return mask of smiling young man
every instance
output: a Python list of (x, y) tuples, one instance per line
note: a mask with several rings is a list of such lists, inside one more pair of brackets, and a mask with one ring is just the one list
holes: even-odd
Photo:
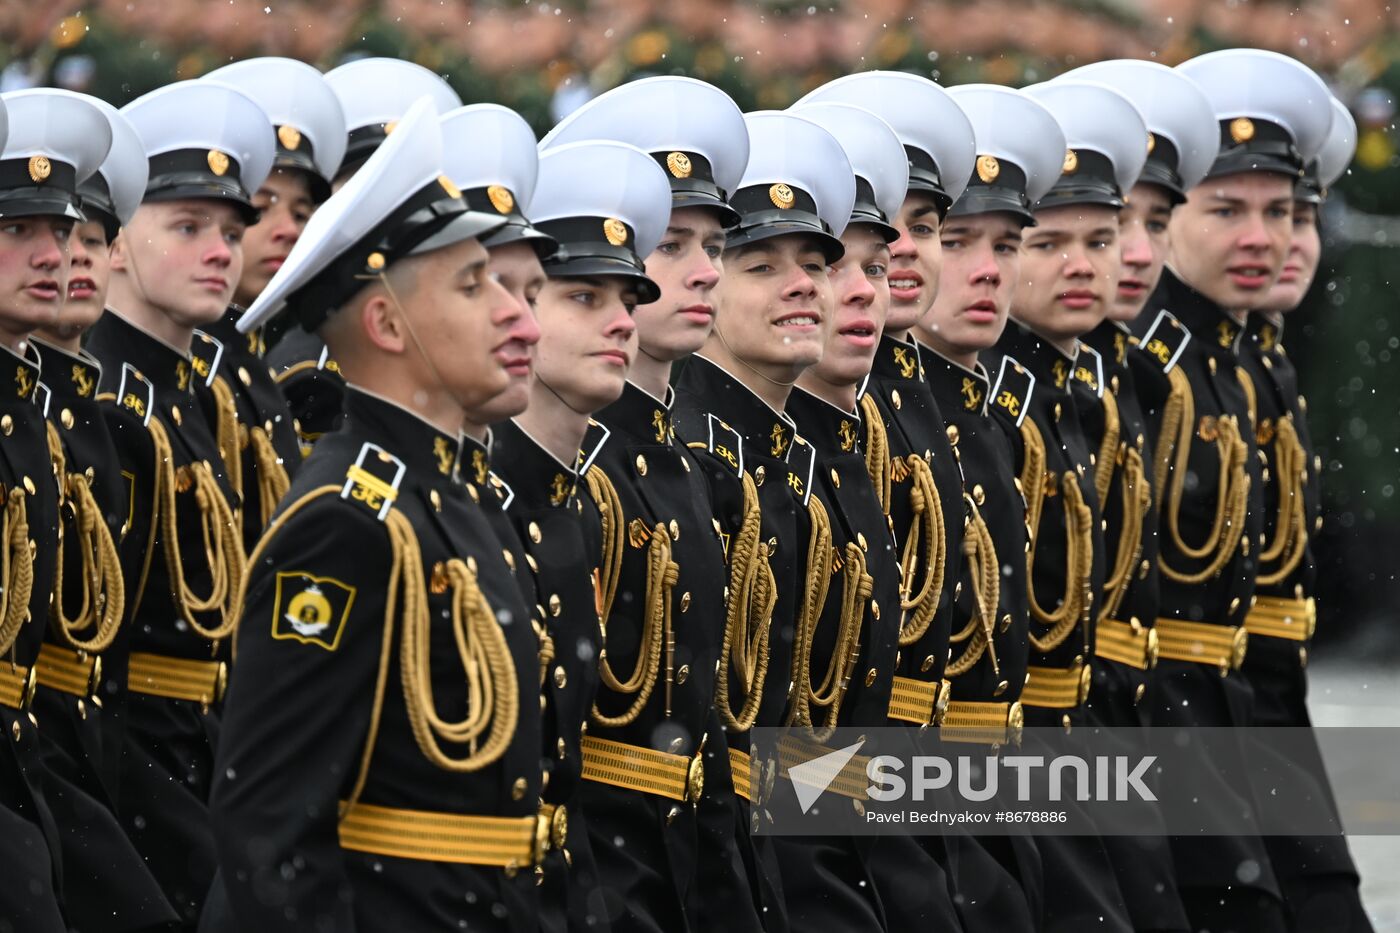
[[(722, 925), (737, 932), (762, 928), (745, 875), (735, 871), (735, 800), (722, 722), (714, 704), (715, 678), (699, 673), (713, 670), (723, 645), (727, 573), (723, 543), (714, 528), (712, 504), (699, 463), (672, 426), (672, 367), (703, 347), (712, 329), (726, 228), (739, 219), (725, 200), (738, 184), (749, 156), (749, 139), (741, 111), (723, 91), (698, 80), (667, 76), (628, 83), (591, 101), (564, 120), (546, 137), (545, 146), (596, 137), (636, 144), (664, 168), (671, 192), (671, 212), (658, 244), (645, 259), (647, 276), (658, 286), (659, 298), (635, 308), (636, 348), (621, 397), (595, 415), (612, 436), (593, 461), (615, 491), (629, 539), (615, 577), (617, 592), (644, 597), (614, 599), (605, 620), (609, 666), (615, 671), (656, 670), (657, 686), (644, 696), (619, 679), (602, 686), (583, 746), (585, 783), (580, 789), (604, 887), (616, 895), (608, 900), (614, 931), (704, 930)], [(667, 612), (671, 620), (666, 657), (645, 654)], [(642, 761), (667, 765), (670, 779), (643, 778), (634, 766)]]
[[(1248, 49), (1202, 55), (1177, 69), (1198, 84), (1215, 110), (1221, 149), (1207, 175), (1172, 213), (1167, 271), (1134, 329), (1151, 365), (1137, 368), (1137, 386), (1154, 442), (1155, 496), (1162, 533), (1159, 539), (1160, 607), (1156, 626), (1160, 655), (1148, 695), (1154, 725), (1241, 727), (1250, 721), (1251, 690), (1239, 671), (1247, 647), (1244, 622), (1255, 590), (1262, 525), (1262, 484), (1247, 392), (1236, 374), (1238, 343), (1247, 310), (1260, 304), (1282, 268), (1289, 244), (1294, 179), (1324, 141), (1331, 119), (1326, 88), (1310, 70), (1283, 56)], [(1211, 839), (1171, 838), (1181, 896), (1193, 928), (1271, 930), (1285, 928), (1284, 907), (1262, 838), (1226, 835)], [(1255, 804), (1241, 775), (1249, 775), (1249, 756), (1243, 744), (1203, 759), (1179, 790), (1226, 812), (1255, 812)], [(1195, 422), (1167, 417), (1185, 404), (1191, 407)], [(1238, 866), (1247, 862), (1258, 868), (1241, 880)]]
[(291, 409), (265, 362), (266, 338), (262, 332), (239, 334), (235, 324), (282, 265), (315, 208), (328, 197), (345, 145), (346, 133), (339, 101), (319, 72), (304, 63), (282, 58), (255, 58), (216, 69), (202, 79), (234, 87), (253, 99), (267, 114), (277, 149), (272, 170), (252, 198), (259, 220), (246, 230), (242, 244), (244, 262), (232, 303), (223, 316), (205, 329), (219, 355), (218, 368), (206, 375), (198, 389), (209, 421), (217, 427), (217, 437), (232, 488), (240, 496), (244, 546), (251, 552), (301, 460), (298, 434)]
[[(1253, 726), (1309, 729), (1305, 665), (1316, 619), (1315, 593), (1318, 561), (1313, 537), (1322, 522), (1320, 496), (1321, 466), (1308, 430), (1305, 400), (1299, 393), (1297, 372), (1281, 344), (1285, 315), (1301, 305), (1317, 272), (1322, 247), (1317, 214), (1330, 186), (1343, 175), (1356, 149), (1356, 124), (1344, 105), (1332, 99), (1333, 122), (1325, 144), (1295, 186), (1291, 241), (1281, 274), (1263, 302), (1251, 314), (1240, 347), (1240, 362), (1254, 389), (1256, 403), (1255, 436), (1264, 465), (1264, 537), (1254, 603), (1244, 621), (1251, 643), (1242, 671), (1254, 690)], [(1371, 927), (1357, 892), (1359, 878), (1343, 837), (1272, 836), (1265, 841), (1294, 928), (1324, 924), (1339, 931), (1369, 931)], [(1316, 741), (1300, 741), (1287, 758), (1288, 769), (1272, 769), (1255, 791), (1264, 800), (1283, 772), (1290, 784), (1290, 798), (1322, 801), (1332, 814), (1337, 809)]]
[(478, 239), (502, 223), (499, 214), (473, 211), (443, 174), (442, 139), (436, 115), (426, 101), (410, 108), (391, 137), (318, 212), (277, 276), (238, 324), (249, 333), (281, 313), (326, 339), (348, 378), (345, 422), (307, 458), (263, 541), (250, 579), (211, 805), (221, 867), (203, 924), (213, 930), (533, 929), (538, 910), (540, 755), (538, 642), (494, 532), (457, 478), (458, 434), (465, 412), (506, 388), (510, 378), (491, 350), (502, 337), (495, 310), (512, 299), (488, 274), (488, 255)]
[(206, 809), (228, 638), (236, 622), (245, 556), (236, 517), (237, 498), (226, 482), (212, 424), (207, 423), (194, 390), (196, 331), (224, 315), (241, 271), (240, 239), (256, 213), (250, 197), (270, 168), (274, 152), (265, 114), (251, 99), (228, 87), (183, 81), (140, 98), (122, 111), (144, 143), (150, 169), (144, 199), (115, 241), (107, 311), (91, 329), (88, 350), (101, 365), (104, 410), (127, 488), (126, 533), (121, 542), (126, 600), (125, 637), (114, 644), (102, 666), (107, 738), (119, 748), (117, 808), (129, 833), (184, 921), (197, 917), (215, 867)]
[(753, 725), (780, 726), (786, 721), (799, 615), (821, 610), (798, 596), (812, 572), (804, 558), (812, 525), (808, 495), (814, 469), (812, 447), (800, 439), (783, 408), (799, 375), (820, 360), (834, 311), (826, 267), (844, 252), (838, 236), (849, 218), (855, 195), (854, 175), (838, 141), (815, 123), (791, 114), (764, 112), (745, 115), (751, 150), (745, 173), (729, 202), (741, 218), (727, 233), (723, 276), (714, 296), (717, 316), (712, 336), (681, 373), (671, 414), (677, 431), (700, 451), (701, 468), (712, 490), (712, 520), (725, 543), (730, 572), (725, 642), (716, 675), (716, 705), (725, 727), (738, 813), (736, 835), (745, 871), (766, 931), (788, 929), (780, 872), (771, 839), (751, 836), (749, 827), (762, 818), (752, 784), (749, 731)]

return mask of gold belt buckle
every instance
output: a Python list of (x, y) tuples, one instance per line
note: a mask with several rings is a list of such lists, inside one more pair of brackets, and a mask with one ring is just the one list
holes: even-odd
[(37, 691), (37, 664), (29, 667), (25, 677), (20, 699), (20, 710), (26, 710), (30, 709)]
[(703, 751), (697, 751), (690, 761), (687, 769), (686, 782), (687, 799), (693, 804), (697, 804), (704, 788), (704, 772)]
[(1019, 701), (1013, 701), (1008, 709), (1007, 722), (1007, 740), (1009, 744), (1019, 747), (1022, 741), (1024, 725), (1024, 713), (1022, 705)]
[(562, 850), (567, 842), (568, 832), (568, 819), (567, 810), (564, 805), (558, 805), (549, 820), (549, 837), (550, 843), (554, 848)]
[(1247, 651), (1248, 639), (1248, 631), (1242, 626), (1234, 633), (1231, 649), (1231, 665), (1233, 669), (1238, 670), (1242, 667)]
[(1155, 627), (1147, 630), (1146, 636), (1145, 657), (1145, 661), (1148, 670), (1154, 669), (1158, 662), (1160, 649), (1158, 632)]
[(946, 717), (951, 699), (951, 682), (946, 679), (942, 679), (939, 684), (935, 685), (935, 700), (931, 725), (941, 726)]

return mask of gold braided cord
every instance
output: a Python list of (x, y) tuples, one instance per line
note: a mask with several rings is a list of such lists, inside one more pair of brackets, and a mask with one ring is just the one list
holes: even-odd
[(1245, 395), (1249, 420), (1251, 427), (1257, 425), (1257, 392), (1252, 378), (1243, 367), (1236, 366), (1236, 374)]
[(1169, 394), (1163, 406), (1161, 426), (1153, 456), (1154, 498), (1154, 510), (1160, 513), (1167, 486), (1167, 480), (1173, 453), (1183, 448), (1189, 448), (1194, 430), (1194, 406), (1188, 376), (1178, 367), (1174, 367), (1168, 375), (1170, 385)]
[[(751, 476), (745, 472), (742, 477), (743, 495), (743, 516), (739, 530), (732, 537), (728, 552), (730, 576), (725, 630), (722, 642), (715, 688), (715, 705), (727, 730), (737, 732), (749, 731), (756, 721), (769, 664), (769, 637), (777, 593), (766, 545), (761, 540), (761, 519), (756, 486)], [(731, 669), (744, 686), (743, 706), (736, 714), (731, 707), (729, 682)]]
[(599, 510), (602, 534), (602, 556), (599, 568), (600, 618), (605, 626), (611, 612), (620, 578), (623, 559), (624, 537), (624, 514), (616, 489), (601, 468), (593, 466), (585, 473), (585, 480), (589, 493)]
[(1119, 408), (1113, 392), (1105, 392), (1101, 400), (1104, 417), (1104, 431), (1097, 455), (1094, 483), (1101, 509), (1106, 510), (1121, 434), (1121, 421)]
[[(807, 505), (810, 524), (805, 582), (794, 638), (792, 665), (795, 691), (787, 723), (805, 728), (815, 741), (825, 741), (834, 730), (859, 645), (859, 634), (865, 606), (873, 589), (873, 581), (868, 574), (863, 554), (858, 545), (847, 544), (845, 552), (842, 605), (833, 651), (819, 685), (814, 685), (812, 679), (812, 655), (817, 628), (826, 603), (835, 555), (829, 519), (823, 504), (813, 496)], [(826, 709), (825, 723), (817, 727), (812, 714), (812, 706)]]
[(0, 594), (0, 656), (9, 653), (29, 615), (29, 604), (33, 586), (33, 554), (30, 544), (25, 491), (21, 488), (12, 488), (6, 497), (3, 520), (3, 544), (0, 548), (0, 582), (5, 587)]
[(555, 645), (545, 626), (536, 619), (532, 619), (532, 623), (538, 642), (537, 656), (539, 667), (539, 685), (542, 689), (546, 684), (547, 673), (550, 665), (556, 657)]
[[(155, 519), (159, 521), (173, 598), (177, 608), (191, 628), (208, 640), (217, 641), (232, 633), (241, 613), (241, 594), (246, 566), (239, 524), (208, 463), (197, 462), (181, 468), (193, 486), (194, 499), (200, 511), (205, 560), (211, 576), (211, 593), (203, 597), (196, 595), (185, 582), (183, 554), (177, 529), (176, 485), (177, 478), (169, 436), (160, 420), (154, 418), (148, 426), (153, 440), (156, 475), (155, 492)], [(221, 622), (212, 628), (201, 625), (195, 618), (195, 612), (219, 611)]]
[(270, 438), (262, 427), (255, 426), (249, 429), (249, 436), (257, 478), (260, 512), (260, 527), (266, 527), (273, 514), (290, 487), (290, 478), (279, 458)]
[[(912, 453), (904, 459), (910, 470), (911, 484), (910, 497), (913, 519), (901, 553), (901, 607), (907, 614), (899, 639), (900, 646), (914, 645), (926, 633), (936, 612), (943, 589), (947, 554), (946, 532), (941, 501), (930, 466), (922, 457)], [(916, 572), (920, 567), (923, 571), (923, 579), (917, 592), (912, 592)]]
[(1065, 531), (1065, 591), (1058, 607), (1050, 612), (1041, 605), (1036, 591), (1034, 569), (1045, 496), (1045, 445), (1039, 430), (1032, 418), (1022, 421), (1021, 431), (1025, 452), (1021, 481), (1027, 499), (1031, 540), (1026, 556), (1028, 577), (1027, 590), (1031, 620), (1051, 629), (1043, 638), (1030, 634), (1030, 642), (1040, 653), (1048, 652), (1061, 645), (1080, 621), (1087, 621), (1092, 573), (1092, 513), (1084, 499), (1075, 471), (1066, 471), (1057, 478), (1061, 494)]
[(989, 655), (995, 673), (999, 673), (999, 664), (995, 652), (994, 637), (996, 621), (995, 614), (999, 606), (1001, 569), (992, 535), (978, 508), (970, 498), (965, 497), (970, 518), (963, 544), (963, 548), (969, 570), (976, 610), (963, 630), (953, 636), (951, 642), (959, 644), (971, 638), (970, 642), (960, 655), (948, 663), (945, 674), (950, 677), (957, 676), (971, 669), (985, 653)]
[[(60, 516), (65, 506), (72, 512), (75, 531), (72, 536), (58, 535), (54, 580), (50, 608), (50, 620), (59, 639), (71, 649), (95, 654), (106, 650), (114, 639), (125, 609), (125, 590), (118, 550), (110, 530), (84, 475), (66, 472), (66, 462), (57, 430), (51, 423), (47, 426), (50, 454), (56, 476), (60, 478)], [(69, 619), (64, 610), (65, 552), (69, 540), (76, 541), (82, 564), (82, 599), (76, 618)], [(93, 628), (91, 637), (83, 639), (77, 633)]]
[(1101, 621), (1115, 618), (1130, 585), (1133, 573), (1141, 556), (1144, 521), (1152, 502), (1152, 495), (1144, 471), (1144, 463), (1140, 454), (1135, 448), (1128, 448), (1125, 453), (1120, 479), (1120, 491), (1122, 502), (1122, 525), (1113, 566), (1104, 585), (1104, 599), (1097, 617)]
[(1308, 534), (1305, 518), (1304, 489), (1308, 467), (1306, 454), (1290, 416), (1277, 421), (1272, 473), (1278, 488), (1278, 504), (1275, 522), (1275, 539), (1260, 555), (1260, 565), (1280, 562), (1273, 571), (1260, 573), (1257, 579), (1258, 585), (1271, 586), (1281, 583), (1296, 570), (1306, 550)]
[(866, 430), (865, 459), (867, 470), (870, 476), (879, 502), (885, 515), (889, 515), (891, 510), (892, 474), (888, 437), (879, 408), (871, 395), (867, 394), (860, 399), (860, 407)]
[(216, 376), (211, 385), (211, 391), (216, 404), (216, 440), (225, 468), (225, 474), (229, 485), (241, 501), (244, 495), (239, 424), (235, 397), (229, 383), (221, 376)]
[[(618, 678), (608, 661), (606, 649), (601, 653), (599, 666), (601, 681), (610, 690), (627, 695), (635, 695), (631, 705), (621, 715), (611, 716), (603, 714), (595, 703), (590, 716), (595, 723), (610, 727), (626, 726), (635, 721), (651, 697), (659, 676), (663, 644), (669, 643), (671, 638), (672, 591), (678, 580), (679, 567), (671, 558), (671, 540), (664, 524), (658, 522), (649, 538), (647, 558), (648, 565), (646, 591), (643, 608), (643, 623), (638, 644), (638, 653), (634, 669), (626, 680)], [(605, 616), (602, 623), (605, 639), (608, 621)]]

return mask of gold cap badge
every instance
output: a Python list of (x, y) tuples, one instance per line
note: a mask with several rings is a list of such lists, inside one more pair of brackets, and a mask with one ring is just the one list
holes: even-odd
[(1229, 128), (1231, 138), (1237, 145), (1250, 141), (1255, 135), (1255, 127), (1252, 121), (1246, 117), (1240, 117), (1231, 121)]
[(207, 162), (210, 169), (215, 175), (221, 176), (225, 174), (228, 170), (230, 163), (229, 157), (221, 151), (216, 149), (211, 149), (207, 155)]
[(398, 124), (398, 120), (390, 120), (384, 124), (384, 132), (386, 136), (391, 135), (394, 131)]
[(603, 231), (608, 243), (614, 246), (622, 246), (627, 243), (628, 233), (626, 225), (621, 221), (615, 218), (609, 218), (603, 221)]
[(386, 264), (385, 256), (377, 251), (371, 253), (366, 259), (366, 265), (370, 270), (377, 271), (382, 270)]
[(1067, 149), (1063, 162), (1062, 169), (1062, 174), (1070, 174), (1076, 172), (1079, 164), (1077, 153), (1072, 149)]
[(302, 139), (302, 135), (298, 129), (289, 125), (283, 125), (278, 127), (277, 132), (277, 137), (281, 145), (288, 150), (297, 150)]
[(28, 162), (28, 172), (31, 180), (38, 184), (43, 183), (51, 174), (52, 170), (51, 161), (46, 157), (41, 155), (37, 155), (30, 158)]
[(1147, 151), (1149, 155), (1155, 150), (1156, 139), (1153, 133), (1149, 132), (1147, 142)]
[(991, 183), (1000, 175), (1000, 168), (998, 160), (994, 156), (982, 155), (976, 159), (976, 171), (980, 180), (987, 184)]
[(689, 178), (693, 169), (691, 161), (687, 155), (681, 152), (676, 151), (668, 154), (666, 161), (666, 165), (671, 174), (677, 178)]
[(501, 214), (508, 214), (513, 208), (515, 203), (511, 191), (504, 186), (496, 185), (490, 185), (486, 190), (487, 197), (493, 207)]
[(777, 183), (770, 187), (769, 192), (770, 199), (774, 205), (780, 209), (790, 209), (793, 205), (795, 201), (795, 196), (791, 187), (783, 183)]
[(451, 198), (461, 198), (462, 194), (459, 188), (445, 175), (440, 175), (437, 180), (440, 186)]

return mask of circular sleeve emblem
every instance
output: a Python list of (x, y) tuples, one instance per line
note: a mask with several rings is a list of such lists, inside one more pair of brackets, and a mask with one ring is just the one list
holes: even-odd
[(796, 200), (792, 188), (784, 183), (777, 183), (770, 187), (769, 192), (770, 199), (774, 205), (780, 209), (786, 210), (791, 208)]
[(976, 159), (976, 171), (979, 178), (983, 183), (990, 184), (1000, 175), (1000, 164), (994, 156), (982, 155)]
[(614, 246), (622, 246), (626, 244), (628, 239), (628, 231), (626, 225), (621, 221), (615, 218), (609, 218), (603, 221), (603, 231), (607, 242)]
[(216, 176), (223, 176), (228, 170), (230, 163), (229, 157), (221, 151), (216, 149), (211, 149), (207, 155), (207, 162), (210, 169)]
[(486, 190), (487, 197), (492, 206), (501, 214), (506, 214), (510, 213), (515, 204), (513, 195), (509, 189), (500, 185), (490, 185)]

